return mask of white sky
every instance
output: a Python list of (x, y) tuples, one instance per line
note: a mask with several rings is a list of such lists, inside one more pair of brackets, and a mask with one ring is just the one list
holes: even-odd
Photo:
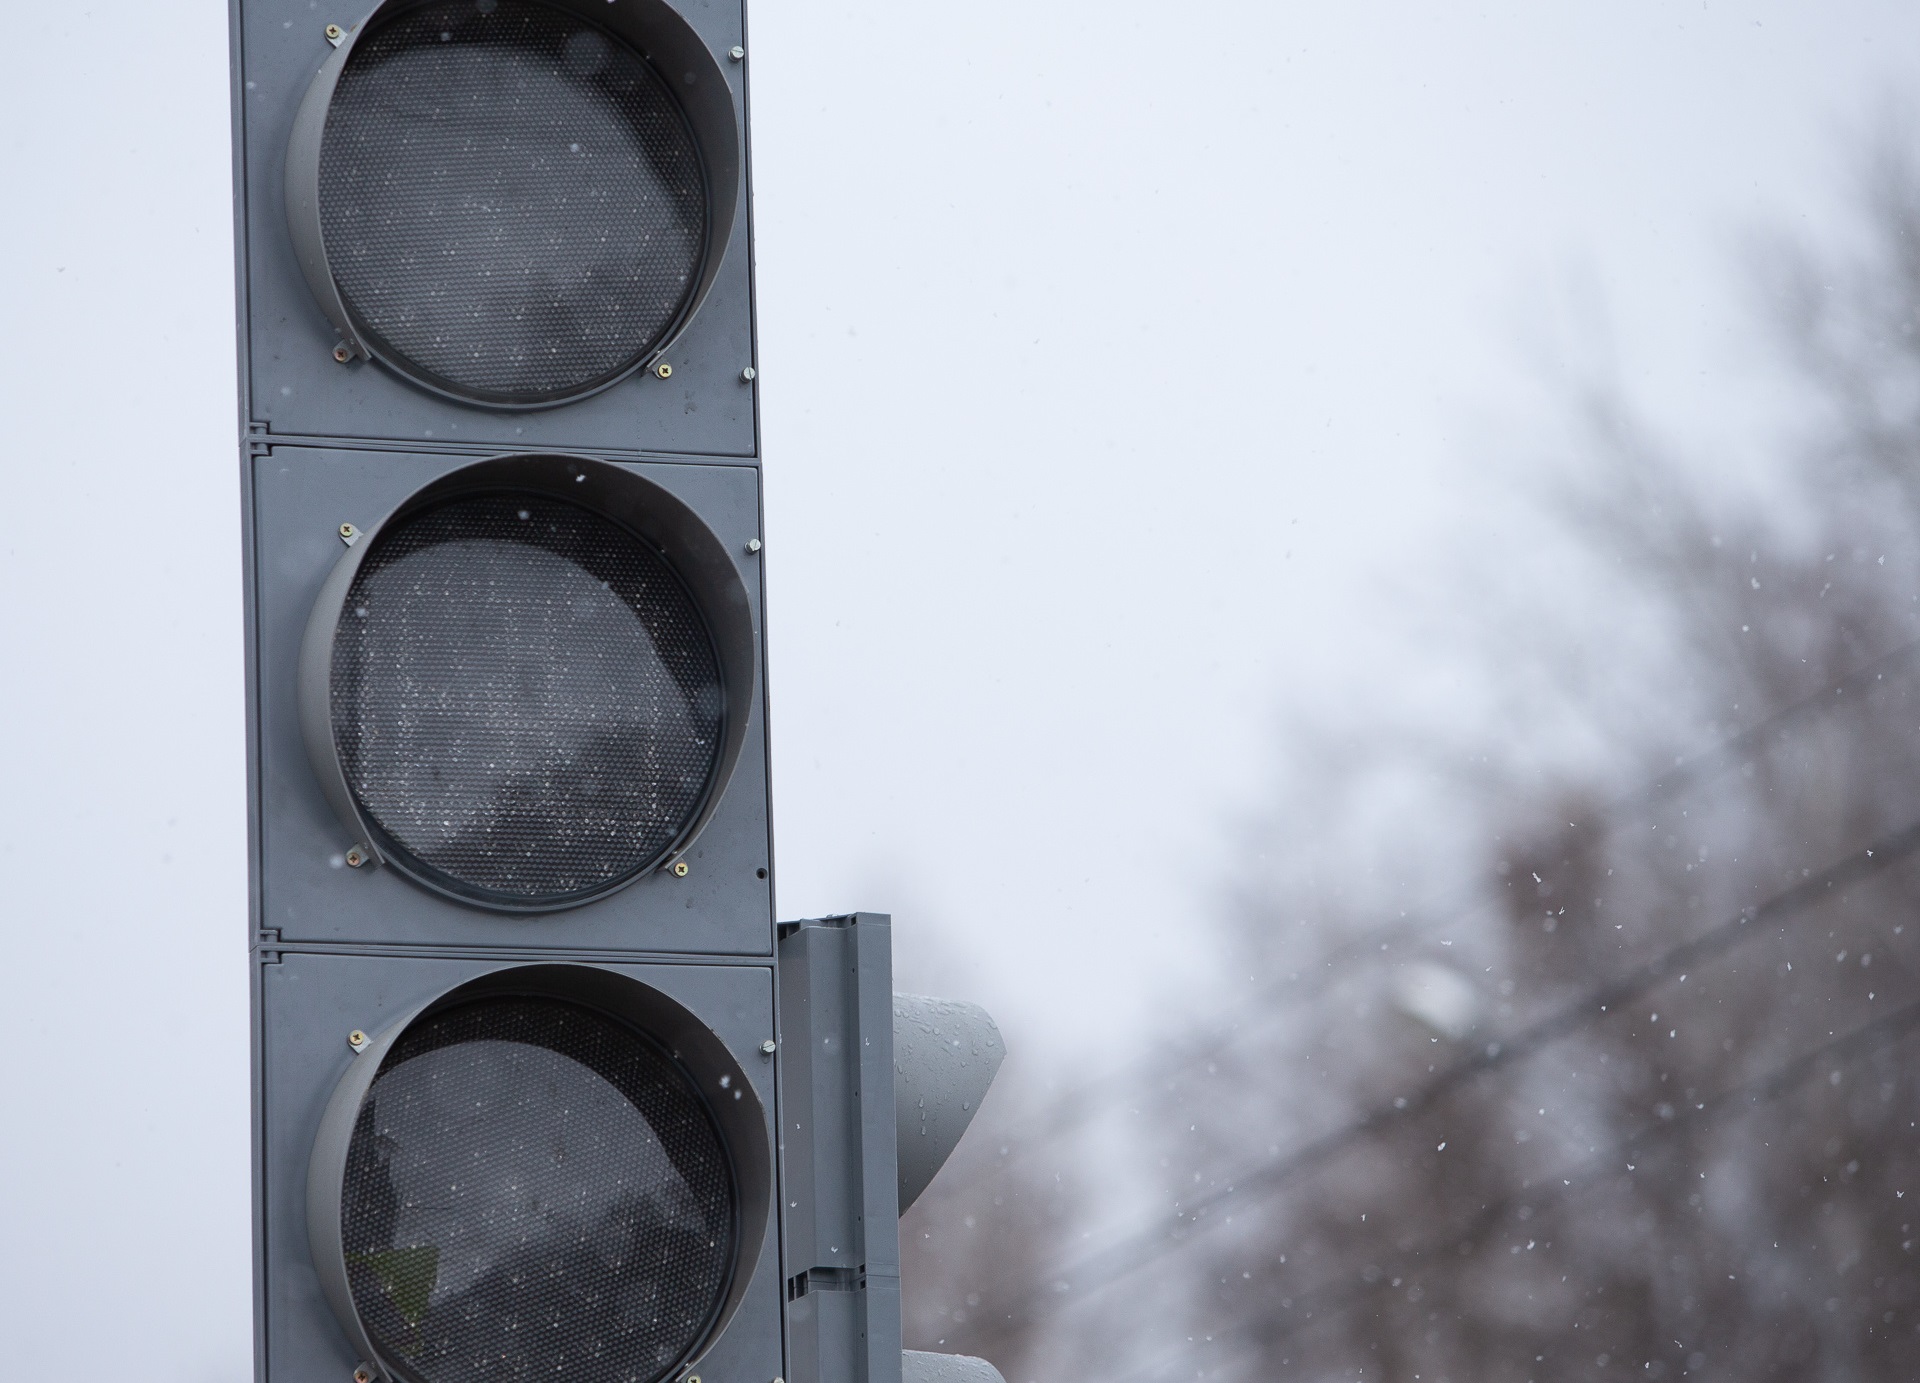
[[(1442, 656), (1382, 616), (1380, 588), (1419, 584), (1438, 537), (1476, 501), (1479, 420), (1533, 407), (1519, 342), (1564, 320), (1565, 301), (1603, 300), (1641, 385), (1696, 435), (1740, 427), (1742, 351), (1728, 251), (1753, 220), (1830, 217), (1847, 142), (1881, 93), (1920, 70), (1920, 8), (1892, 3), (1381, 5), (1006, 3), (930, 7), (766, 2), (751, 21), (779, 878), (784, 913), (891, 909), (909, 977), (991, 1001), (1013, 1039), (1085, 1054), (1116, 1046), (1190, 963), (1233, 860), (1222, 840), (1263, 797), (1285, 708), (1335, 704)], [(0, 688), (0, 914), (12, 982), (0, 1173), (0, 1316), (22, 1375), (225, 1382), (250, 1370), (242, 713), (225, 10), (116, 2), (14, 8), (0, 111), (7, 193), (0, 225), (0, 423), (7, 446)]]

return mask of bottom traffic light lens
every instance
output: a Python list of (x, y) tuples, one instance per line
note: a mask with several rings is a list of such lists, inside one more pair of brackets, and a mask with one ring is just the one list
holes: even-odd
[(736, 1253), (737, 1200), (726, 1144), (693, 1082), (665, 1051), (624, 1023), (582, 1005), (554, 998), (497, 995), (431, 1013), (404, 1032), (381, 1063), (348, 1143), (339, 1222), (353, 1304), (369, 1339), (390, 1367), (415, 1383), (494, 1378), (557, 1377), (648, 1383), (668, 1375), (704, 1343), (728, 1291)]

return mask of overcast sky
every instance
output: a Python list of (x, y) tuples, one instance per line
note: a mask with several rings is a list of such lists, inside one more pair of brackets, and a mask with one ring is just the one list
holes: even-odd
[[(1082, 1054), (1114, 1045), (1184, 971), (1232, 865), (1233, 824), (1265, 800), (1288, 708), (1336, 705), (1445, 656), (1395, 618), (1389, 593), (1416, 584), (1461, 517), (1485, 503), (1488, 429), (1537, 407), (1530, 352), (1542, 340), (1627, 361), (1637, 385), (1692, 436), (1738, 433), (1754, 396), (1731, 257), (1745, 226), (1828, 220), (1846, 184), (1842, 156), (1882, 95), (1920, 70), (1920, 8), (1892, 3), (1309, 5), (979, 2), (963, 6), (766, 3), (750, 26), (780, 905), (787, 916), (860, 907), (894, 912), (905, 970), (993, 1002), (1013, 1038)], [(242, 686), (225, 10), (118, 3), (15, 7), (0, 114), (6, 173), (0, 385), (7, 452), (0, 904), (11, 971), (0, 1277), (13, 1368), (29, 1376), (238, 1381), (250, 1371)]]

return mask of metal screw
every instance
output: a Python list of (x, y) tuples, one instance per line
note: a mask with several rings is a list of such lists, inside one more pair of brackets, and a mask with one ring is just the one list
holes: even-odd
[(758, 553), (762, 548), (762, 543), (758, 538), (748, 539), (746, 546), (746, 550), (750, 553)]
[(673, 368), (669, 362), (663, 360), (655, 365), (654, 372), (658, 378), (664, 380), (670, 378), (673, 372)]
[(671, 867), (671, 871), (674, 876), (678, 878), (685, 878), (689, 872), (689, 865), (684, 860), (676, 861)]
[(756, 371), (754, 367), (748, 366), (743, 369), (741, 373), (741, 378), (743, 382), (752, 382), (756, 377)]
[(344, 544), (351, 546), (356, 542), (360, 535), (359, 531), (351, 522), (340, 524), (338, 534)]
[(737, 62), (744, 59), (744, 48), (740, 46), (734, 46), (729, 51), (729, 55), (731, 59)]
[(352, 348), (344, 342), (336, 344), (332, 350), (332, 355), (336, 362), (343, 364), (349, 363), (353, 355)]
[(347, 1040), (350, 1047), (357, 1053), (365, 1050), (371, 1040), (363, 1030), (355, 1029), (349, 1033)]
[(764, 1054), (769, 1055), (774, 1054), (777, 1048), (776, 1042), (770, 1038), (762, 1042), (760, 1049)]
[(325, 36), (329, 42), (337, 46), (344, 36), (344, 30), (338, 24), (328, 24), (325, 28)]
[(366, 851), (359, 844), (349, 848), (345, 855), (345, 861), (349, 867), (359, 869), (367, 863), (369, 857)]

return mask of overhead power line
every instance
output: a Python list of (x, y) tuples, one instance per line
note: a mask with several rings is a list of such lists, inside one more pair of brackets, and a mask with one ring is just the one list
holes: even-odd
[(1154, 1225), (1047, 1276), (1055, 1291), (1028, 1290), (1015, 1319), (1036, 1317), (1071, 1293), (1077, 1298), (1109, 1286), (1186, 1243), (1211, 1223), (1212, 1212), (1234, 1200), (1271, 1193), (1353, 1145), (1385, 1129), (1414, 1118), (1463, 1085), (1486, 1072), (1514, 1064), (1650, 992), (1672, 974), (1698, 968), (1759, 933), (1763, 924), (1796, 916), (1848, 885), (1867, 879), (1920, 851), (1920, 821), (1843, 858), (1827, 869), (1590, 990), (1576, 1000), (1448, 1068), (1409, 1097), (1375, 1107), (1288, 1152), (1260, 1161), (1223, 1185), (1187, 1203)]
[[(1248, 1016), (1264, 1016), (1293, 982), (1266, 985), (1229, 1008), (1226, 1020), (1202, 1041), (1173, 1048), (1158, 1048), (1057, 1096), (1037, 1122), (1022, 1132), (1025, 1143), (1045, 1141), (1084, 1126), (1111, 1104), (1118, 1093), (1135, 1089), (1142, 1083), (1174, 1078), (1235, 1045), (1238, 1024)], [(1770, 736), (1799, 721), (1847, 703), (1837, 699), (1871, 686), (1888, 672), (1920, 658), (1919, 639), (1893, 649), (1808, 696), (1772, 714), (1606, 805), (1599, 814), (1603, 818), (1629, 813), (1671, 795), (1687, 785), (1731, 767), (1762, 747)], [(1423, 919), (1413, 916), (1371, 928), (1334, 949), (1333, 957), (1369, 951), (1383, 939), (1419, 929)], [(998, 1169), (989, 1166), (949, 1186), (958, 1193), (987, 1182)], [(1456, 902), (1436, 910), (1443, 914), (1458, 914), (1465, 906)]]
[[(1764, 1105), (1785, 1096), (1824, 1066), (1847, 1064), (1893, 1045), (1920, 1029), (1920, 1001), (1894, 1010), (1839, 1037), (1826, 1042), (1762, 1074), (1698, 1103), (1700, 1107), (1679, 1109), (1671, 1119), (1644, 1126), (1588, 1159), (1581, 1168), (1493, 1201), (1478, 1211), (1468, 1222), (1389, 1257), (1402, 1259), (1432, 1255), (1464, 1239), (1479, 1237), (1516, 1206), (1525, 1202), (1537, 1212), (1561, 1204), (1609, 1175), (1619, 1175), (1642, 1148), (1721, 1117)], [(1359, 1291), (1347, 1283), (1293, 1298), (1317, 1310), (1345, 1308), (1377, 1290), (1379, 1283), (1362, 1282)]]
[[(1405, 1248), (1390, 1248), (1383, 1257), (1387, 1261), (1432, 1257), (1454, 1244), (1483, 1235), (1519, 1204), (1540, 1212), (1565, 1203), (1609, 1176), (1622, 1175), (1628, 1159), (1639, 1155), (1641, 1149), (1722, 1117), (1749, 1111), (1787, 1095), (1826, 1065), (1847, 1065), (1897, 1044), (1920, 1028), (1920, 1002), (1914, 1002), (1819, 1045), (1766, 1072), (1677, 1112), (1674, 1118), (1647, 1125), (1588, 1158), (1581, 1166), (1526, 1186), (1481, 1208), (1467, 1221)], [(1345, 1312), (1393, 1284), (1393, 1275), (1383, 1273), (1377, 1280), (1328, 1282), (1288, 1294), (1295, 1320), (1281, 1333), (1292, 1336), (1339, 1319)], [(1141, 1368), (1122, 1374), (1116, 1383), (1153, 1377), (1163, 1367), (1191, 1355), (1190, 1344)]]

